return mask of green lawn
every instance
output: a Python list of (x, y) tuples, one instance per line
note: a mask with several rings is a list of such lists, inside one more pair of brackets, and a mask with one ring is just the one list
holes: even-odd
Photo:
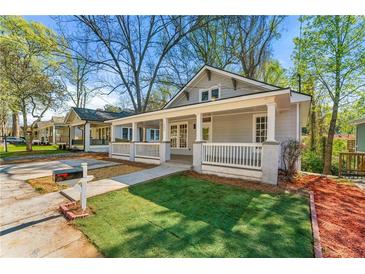
[(9, 144), (8, 147), (8, 152), (5, 152), (5, 150), (4, 145), (0, 145), (0, 158), (11, 157), (15, 157), (28, 155), (45, 154), (53, 154), (64, 153), (68, 151), (58, 149), (58, 145), (33, 145), (33, 151), (31, 152), (27, 152), (26, 150), (26, 146), (24, 145), (15, 145)]
[(133, 186), (128, 189), (113, 192), (88, 199), (89, 206), (95, 211), (95, 215), (74, 222), (78, 226), (106, 257), (313, 257), (311, 229), (308, 203), (307, 199), (299, 195), (279, 194), (270, 194), (221, 185), (183, 175), (176, 175), (149, 183)]

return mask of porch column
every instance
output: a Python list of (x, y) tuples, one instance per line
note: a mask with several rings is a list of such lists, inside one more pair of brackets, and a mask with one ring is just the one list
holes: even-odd
[[(171, 159), (171, 151), (169, 135), (169, 125), (168, 120), (167, 118), (163, 118), (162, 121), (162, 130), (163, 132), (162, 141), (160, 144), (160, 162), (162, 163), (167, 161)], [(161, 126), (160, 128), (160, 133), (161, 131)]]
[(130, 151), (129, 160), (131, 161), (135, 161), (135, 143), (138, 142), (138, 129), (137, 124), (138, 123), (134, 122), (132, 124), (132, 141), (130, 143)]
[(277, 185), (278, 175), (279, 162), (280, 152), (280, 143), (275, 141), (265, 141), (262, 146), (262, 162), (261, 166), (262, 170), (262, 182), (270, 184)]
[(197, 113), (196, 116), (196, 137), (195, 142), (201, 142), (202, 140), (202, 115), (201, 113)]
[(86, 152), (90, 151), (90, 124), (88, 121), (86, 124), (85, 122), (84, 129), (84, 151)]
[(138, 123), (134, 122), (132, 124), (132, 142), (138, 142), (138, 129), (137, 124)]
[(143, 136), (142, 137), (142, 142), (146, 142), (146, 129), (144, 126), (142, 129), (143, 134), (142, 132)]
[(56, 144), (56, 129), (55, 125), (53, 125), (52, 130), (52, 143), (55, 144)]
[(202, 129), (202, 114), (197, 112), (196, 117), (196, 137), (195, 141), (193, 145), (193, 168), (195, 171), (200, 173), (202, 170), (202, 156), (203, 148)]
[(162, 140), (163, 142), (167, 142), (171, 141), (169, 139), (169, 125), (168, 120), (167, 118), (163, 118), (163, 128), (162, 126), (163, 130), (163, 136)]
[(75, 137), (75, 127), (73, 126), (69, 126), (69, 148), (72, 148), (72, 141)]
[(115, 142), (115, 136), (114, 127), (112, 124), (110, 127), (110, 140), (111, 142)]
[(275, 141), (275, 129), (276, 111), (276, 103), (269, 103), (271, 104), (267, 104), (267, 141)]

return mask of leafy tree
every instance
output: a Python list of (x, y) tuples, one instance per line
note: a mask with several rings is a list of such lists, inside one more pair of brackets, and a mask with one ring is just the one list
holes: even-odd
[(288, 86), (289, 82), (287, 75), (286, 69), (282, 67), (278, 60), (271, 59), (265, 62), (264, 62), (262, 66), (262, 70), (258, 73), (258, 79), (263, 81), (277, 86), (286, 87)]
[[(50, 30), (41, 24), (27, 21), (21, 17), (11, 16), (2, 16), (0, 19), (0, 31), (2, 35), (0, 38), (0, 74), (3, 80), (4, 90), (3, 96), (7, 98), (15, 108), (22, 113), (23, 123), (23, 128), (27, 144), (27, 150), (31, 152), (32, 148), (33, 128), (36, 122), (40, 121), (48, 109), (55, 108), (63, 103), (63, 87), (57, 78), (56, 73), (61, 61), (57, 56), (61, 52), (59, 46), (59, 42), (56, 35)], [(35, 120), (32, 124), (28, 124), (28, 116), (32, 116)]]
[(148, 111), (156, 110), (160, 109), (166, 105), (169, 100), (169, 99), (171, 96), (170, 90), (168, 86), (160, 86), (159, 89), (158, 89), (153, 92), (152, 92), (149, 104), (147, 110)]
[(107, 105), (104, 105), (104, 109), (103, 109), (104, 111), (113, 112), (121, 112), (122, 110), (122, 108), (121, 107), (109, 104), (105, 104)]
[(365, 57), (365, 16), (309, 16), (303, 18), (304, 27), (303, 30), (303, 36), (300, 40), (302, 51), (302, 57), (305, 61), (308, 67), (306, 73), (315, 80), (315, 91), (324, 95), (331, 108), (325, 153), (324, 166), (323, 172), (329, 175), (331, 166), (333, 141), (338, 119), (338, 113), (344, 105), (350, 105), (355, 101), (359, 99), (360, 94), (364, 92), (365, 81), (364, 77)]

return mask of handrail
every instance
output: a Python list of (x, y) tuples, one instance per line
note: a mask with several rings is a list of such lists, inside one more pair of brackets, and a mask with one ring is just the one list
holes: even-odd
[(135, 156), (138, 157), (148, 158), (155, 159), (160, 159), (160, 143), (151, 143), (137, 142), (139, 143), (134, 143), (135, 145)]
[(261, 169), (262, 157), (262, 143), (203, 143), (203, 164), (207, 164), (221, 166), (233, 167), (242, 168), (257, 169)]

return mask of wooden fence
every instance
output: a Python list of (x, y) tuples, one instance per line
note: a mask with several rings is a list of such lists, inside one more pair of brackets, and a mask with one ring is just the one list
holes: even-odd
[(365, 177), (365, 153), (355, 152), (347, 152), (343, 153), (340, 153), (339, 160), (339, 176), (342, 177)]

